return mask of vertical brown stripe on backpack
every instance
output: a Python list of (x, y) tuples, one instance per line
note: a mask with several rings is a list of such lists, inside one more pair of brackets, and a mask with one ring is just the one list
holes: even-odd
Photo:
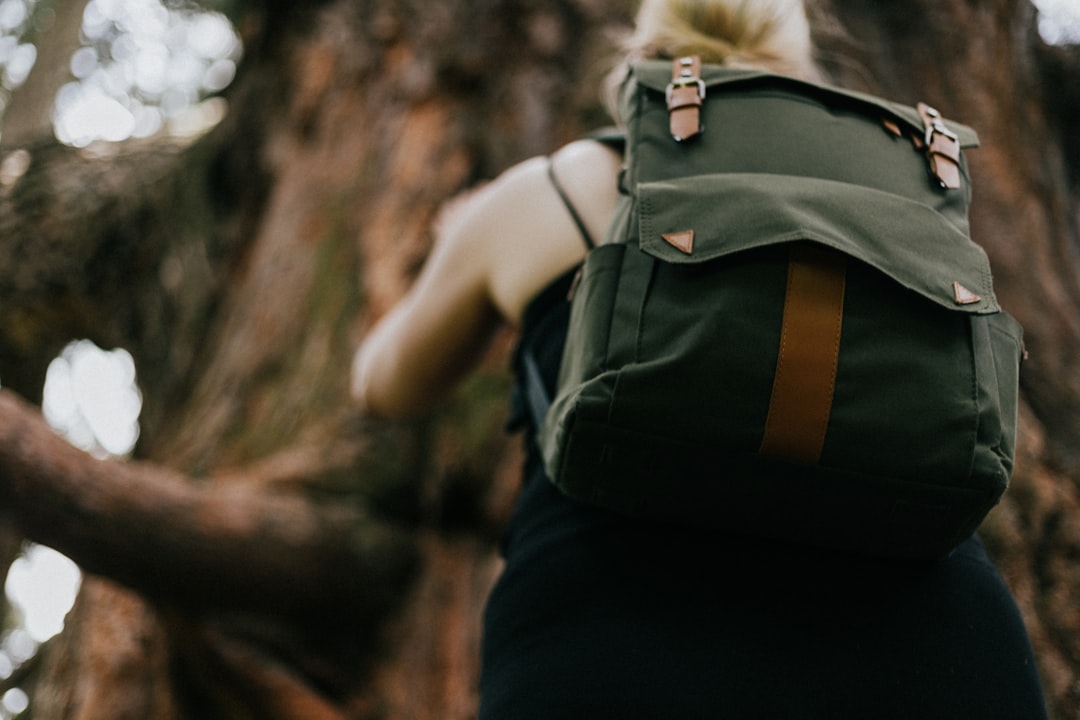
[(819, 461), (824, 443), (834, 392), (842, 326), (846, 267), (844, 256), (838, 252), (815, 244), (800, 243), (790, 246), (788, 279), (784, 305), (779, 354), (765, 430), (759, 454), (813, 464)]

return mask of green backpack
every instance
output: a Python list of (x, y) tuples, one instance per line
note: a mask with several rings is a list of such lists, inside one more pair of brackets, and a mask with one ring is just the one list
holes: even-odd
[(620, 95), (626, 135), (622, 196), (604, 243), (588, 254), (575, 289), (557, 390), (538, 435), (548, 475), (564, 494), (626, 514), (876, 555), (910, 558), (943, 556), (969, 535), (1005, 492), (1013, 463), (1022, 328), (996, 303), (987, 256), (969, 237), (970, 187), (961, 148), (978, 144), (973, 130), (944, 120), (925, 104), (915, 109), (861, 94), (761, 72), (700, 64), (696, 58), (635, 63)]

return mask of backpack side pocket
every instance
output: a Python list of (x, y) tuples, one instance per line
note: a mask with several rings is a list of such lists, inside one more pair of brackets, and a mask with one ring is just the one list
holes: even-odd
[(1018, 322), (1005, 312), (972, 318), (976, 357), (977, 393), (979, 421), (972, 471), (973, 478), (982, 479), (986, 485), (997, 484), (999, 496), (1006, 489), (1014, 461), (1018, 399), (1019, 372), (1022, 355), (1022, 329)]
[(571, 430), (580, 414), (596, 419), (606, 419), (618, 368), (609, 371), (609, 355), (615, 299), (627, 246), (623, 244), (604, 244), (591, 251), (587, 257), (573, 293), (568, 332), (559, 372), (558, 390), (539, 433), (539, 441), (549, 477), (567, 492), (560, 480), (567, 462), (566, 446), (571, 436)]

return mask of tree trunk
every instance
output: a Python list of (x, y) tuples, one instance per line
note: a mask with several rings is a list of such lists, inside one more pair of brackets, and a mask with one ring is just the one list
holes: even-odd
[[(355, 416), (345, 403), (350, 356), (366, 330), (409, 286), (430, 244), (430, 228), (444, 202), (526, 156), (550, 150), (603, 120), (594, 93), (614, 29), (626, 26), (627, 13), (620, 0), (397, 0), (296, 3), (248, 0), (237, 4), (246, 53), (223, 124), (193, 144), (135, 143), (92, 156), (57, 147), (47, 139), (26, 143), (30, 165), (21, 178), (0, 191), (0, 379), (0, 501), (28, 537), (60, 548), (91, 572), (63, 634), (48, 649), (34, 697), (35, 718), (466, 718), (475, 713), (480, 611), (498, 569), (497, 538), (512, 504), (521, 454), (517, 439), (503, 438), (510, 337), (501, 338), (480, 374), (427, 422), (391, 426)], [(907, 101), (925, 100), (980, 131), (984, 147), (970, 154), (976, 192), (973, 230), (992, 256), (1002, 303), (1025, 324), (1031, 357), (1024, 369), (1021, 438), (1013, 488), (983, 530), (1029, 623), (1055, 718), (1080, 718), (1080, 577), (1070, 561), (1077, 551), (1080, 392), (1069, 370), (1080, 346), (1076, 195), (1080, 150), (1070, 123), (1078, 110), (1077, 53), (1041, 46), (1027, 0), (817, 1), (814, 8), (827, 67), (842, 83)], [(54, 437), (25, 398), (37, 403), (45, 366), (65, 342), (78, 336), (128, 348), (136, 358), (145, 402), (137, 462), (95, 461)]]

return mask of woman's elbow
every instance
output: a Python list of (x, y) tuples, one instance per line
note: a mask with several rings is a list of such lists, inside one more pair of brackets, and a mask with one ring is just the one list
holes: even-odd
[(387, 402), (385, 394), (379, 392), (379, 385), (377, 381), (372, 354), (367, 347), (362, 346), (355, 354), (351, 368), (350, 395), (353, 405), (362, 412), (369, 415), (392, 417), (398, 414), (393, 402)]
[(395, 383), (395, 378), (385, 378), (378, 370), (377, 359), (362, 346), (354, 358), (351, 371), (350, 394), (353, 405), (365, 414), (390, 419), (411, 419), (424, 415), (430, 404), (427, 398), (421, 397), (406, 387), (401, 387)]

